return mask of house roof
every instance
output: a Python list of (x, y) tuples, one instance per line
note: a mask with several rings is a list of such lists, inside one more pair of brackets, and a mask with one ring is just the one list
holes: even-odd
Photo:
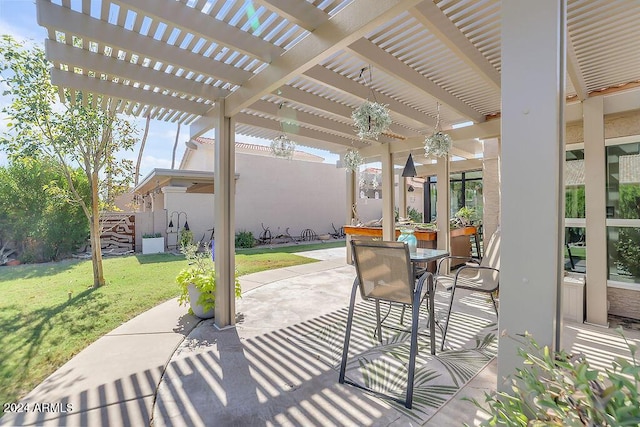
[[(187, 187), (186, 193), (214, 193), (214, 173), (211, 171), (201, 171), (183, 170), (155, 168), (134, 188), (134, 193), (144, 195), (162, 191), (162, 188), (169, 186), (182, 187)], [(236, 180), (239, 175), (236, 174)]]
[[(100, 106), (121, 112), (191, 125), (192, 138), (209, 130), (215, 102), (224, 98), (224, 115), (234, 118), (237, 134), (273, 139), (284, 129), (300, 144), (341, 153), (351, 146), (360, 148), (390, 142), (396, 152), (421, 148), (425, 136), (434, 130), (438, 102), (441, 106), (441, 125), (454, 139), (453, 155), (469, 159), (475, 158), (474, 140), (500, 134), (501, 95), (501, 0), (262, 0), (250, 3), (244, 0), (120, 0), (113, 2), (106, 0), (37, 0), (38, 23), (48, 29), (47, 58), (53, 62), (52, 81), (62, 90), (81, 90), (101, 95)], [(634, 47), (640, 45), (640, 9), (636, 1), (567, 0), (567, 118), (581, 118), (578, 101), (612, 92), (633, 91), (640, 87), (640, 56)], [(394, 123), (378, 141), (356, 139), (351, 112), (369, 98), (388, 105)], [(453, 125), (469, 121), (476, 126), (448, 131)]]

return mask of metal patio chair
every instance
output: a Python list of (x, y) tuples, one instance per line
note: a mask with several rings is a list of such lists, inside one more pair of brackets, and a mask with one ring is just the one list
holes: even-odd
[(352, 290), (346, 328), (344, 345), (339, 378), (339, 383), (346, 383), (371, 392), (376, 392), (364, 386), (351, 381), (345, 378), (347, 359), (355, 306), (356, 294), (359, 288), (361, 296), (364, 300), (374, 300), (376, 305), (376, 327), (378, 338), (382, 342), (382, 323), (380, 313), (380, 302), (399, 303), (412, 309), (412, 318), (410, 342), (410, 355), (408, 365), (408, 375), (406, 397), (404, 401), (390, 396), (385, 396), (403, 404), (407, 408), (412, 409), (413, 388), (416, 356), (418, 351), (417, 342), (419, 311), (420, 305), (427, 295), (423, 290), (426, 280), (428, 289), (433, 280), (432, 274), (427, 272), (416, 281), (415, 279), (408, 246), (403, 242), (366, 241), (354, 240), (351, 242), (355, 267), (357, 275)]
[(441, 351), (444, 347), (447, 333), (456, 289), (465, 289), (489, 294), (497, 317), (498, 317), (498, 309), (493, 293), (499, 289), (500, 245), (500, 232), (498, 229), (491, 237), (485, 249), (484, 256), (479, 264), (473, 264), (473, 259), (469, 258), (467, 263), (456, 270), (454, 274), (441, 274), (441, 269), (445, 260), (454, 258), (459, 259), (464, 257), (449, 256), (439, 260), (435, 276), (436, 286), (441, 285), (450, 291), (450, 298), (449, 305), (442, 337)]

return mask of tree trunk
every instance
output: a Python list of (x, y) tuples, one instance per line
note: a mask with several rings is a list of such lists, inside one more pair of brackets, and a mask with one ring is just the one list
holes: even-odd
[(102, 261), (101, 240), (100, 241), (101, 231), (99, 206), (98, 181), (98, 177), (97, 173), (93, 173), (91, 177), (91, 203), (91, 211), (92, 213), (90, 225), (91, 247), (94, 280), (93, 287), (96, 288), (105, 284)]
[(178, 125), (175, 139), (173, 148), (172, 157), (171, 169), (174, 169), (175, 167), (175, 159), (176, 151), (178, 143), (178, 140), (180, 132), (180, 123), (178, 123)]
[(134, 179), (134, 187), (137, 187), (139, 180), (139, 174), (142, 156), (143, 156), (143, 150), (144, 150), (148, 133), (150, 121), (150, 114), (147, 114), (144, 134), (142, 139), (141, 144), (139, 151), (135, 170)]

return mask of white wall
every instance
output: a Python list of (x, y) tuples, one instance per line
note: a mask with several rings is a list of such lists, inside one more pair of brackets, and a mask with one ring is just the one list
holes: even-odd
[(332, 223), (338, 228), (343, 225), (346, 209), (346, 189), (345, 170), (330, 164), (300, 161), (236, 153), (236, 171), (239, 175), (236, 184), (236, 231), (244, 230), (251, 231), (257, 238), (262, 231), (261, 223), (269, 227), (274, 236), (285, 231), (288, 226), (291, 235), (300, 235), (302, 230), (309, 228), (320, 234), (333, 232)]
[[(207, 242), (211, 232), (206, 230), (213, 228), (213, 194), (183, 193), (175, 192), (165, 193), (165, 210), (166, 224), (169, 223), (171, 214), (173, 213), (174, 229), (177, 230), (177, 223), (178, 213), (182, 212), (186, 213), (180, 215), (180, 229), (182, 229), (186, 218), (195, 241), (199, 241), (204, 237)], [(169, 233), (167, 243), (170, 246), (175, 245), (177, 235)]]

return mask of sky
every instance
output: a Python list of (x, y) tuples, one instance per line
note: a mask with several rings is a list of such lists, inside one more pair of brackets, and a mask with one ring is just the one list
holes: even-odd
[[(0, 34), (9, 34), (18, 40), (30, 41), (43, 47), (47, 34), (44, 28), (37, 25), (35, 0), (0, 0)], [(147, 139), (141, 163), (141, 178), (143, 178), (155, 168), (170, 168), (172, 152), (178, 125), (174, 123), (151, 120)], [(189, 126), (181, 126), (178, 147), (176, 154), (176, 168), (185, 150), (185, 143), (189, 135)], [(300, 150), (309, 152), (325, 158), (325, 162), (335, 164), (338, 156), (325, 151), (303, 147), (299, 147)], [(243, 136), (237, 136), (237, 141), (268, 145), (269, 141), (256, 139)], [(132, 152), (122, 153), (122, 157), (137, 161), (140, 143), (138, 143)], [(141, 118), (134, 118), (141, 139), (144, 132), (145, 120)], [(7, 128), (7, 119), (0, 112), (0, 133), (4, 133)], [(10, 98), (0, 95), (0, 110), (10, 102)], [(0, 150), (0, 165), (5, 165), (7, 161), (6, 154)], [(213, 131), (203, 136), (213, 137)]]

